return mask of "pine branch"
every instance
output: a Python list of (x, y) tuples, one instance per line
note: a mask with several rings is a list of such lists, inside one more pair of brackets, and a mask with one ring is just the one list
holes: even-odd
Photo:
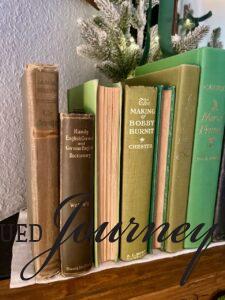
[(113, 3), (108, 0), (94, 0), (94, 1), (98, 8), (101, 12), (105, 19), (111, 23), (117, 24), (118, 21), (119, 23), (120, 17), (119, 13), (118, 11)]
[(181, 53), (194, 49), (198, 48), (199, 43), (208, 33), (210, 28), (206, 25), (201, 25), (197, 27), (193, 30), (194, 31), (188, 33), (185, 37), (181, 37), (177, 35), (173, 36), (172, 37), (172, 43), (174, 48), (177, 53)]

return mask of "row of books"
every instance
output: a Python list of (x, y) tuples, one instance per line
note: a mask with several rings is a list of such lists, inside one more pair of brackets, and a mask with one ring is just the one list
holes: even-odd
[[(144, 239), (148, 225), (154, 223), (155, 229), (165, 223), (169, 223), (169, 234), (184, 223), (190, 223), (192, 229), (204, 222), (204, 233), (212, 226), (214, 219), (219, 225), (214, 234), (214, 240), (223, 239), (225, 209), (224, 208), (224, 156), (219, 179), (225, 116), (225, 51), (219, 49), (203, 48), (172, 57), (138, 68), (135, 77), (122, 84), (102, 85), (96, 79), (68, 90), (68, 113), (61, 113), (59, 126), (58, 113), (58, 72), (56, 66), (36, 65), (27, 65), (24, 77), (24, 112), (27, 159), (27, 193), (29, 222), (41, 225), (44, 230), (41, 241), (33, 244), (33, 253), (35, 257), (47, 249), (51, 248), (59, 234), (59, 229), (54, 223), (54, 212), (61, 202), (60, 224), (62, 229), (68, 226), (60, 248), (39, 276), (48, 277), (60, 271), (64, 276), (71, 276), (87, 270), (104, 262), (121, 260), (128, 261), (141, 258), (155, 248), (170, 252), (197, 247), (201, 241), (194, 242), (189, 239), (175, 244), (170, 238), (162, 243), (158, 238), (158, 234), (153, 235), (148, 239)], [(95, 237), (108, 237), (117, 229), (113, 242), (107, 238), (100, 242), (95, 240), (91, 232), (95, 231)], [(35, 260), (35, 269), (39, 270), (46, 258), (47, 253)], [(188, 232), (182, 227), (178, 233), (181, 241)], [(127, 236), (128, 232), (134, 241), (128, 243)], [(84, 242), (77, 242), (79, 232)]]

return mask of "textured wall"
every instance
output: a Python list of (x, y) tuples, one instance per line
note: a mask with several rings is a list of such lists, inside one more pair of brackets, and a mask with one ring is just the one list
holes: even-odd
[(83, 0), (0, 0), (0, 104), (0, 132), (1, 136), (0, 145), (0, 220), (4, 219), (25, 206), (24, 196), (25, 192), (23, 139), (21, 102), (20, 79), (23, 72), (23, 68), (26, 63), (38, 62), (47, 63), (55, 63), (59, 65), (60, 75), (60, 110), (66, 110), (66, 89), (74, 85), (95, 77), (95, 70), (90, 63), (81, 58), (77, 57), (75, 49), (79, 42), (79, 33), (77, 27), (76, 22), (79, 17), (84, 17), (93, 12), (92, 7)]
[[(209, 24), (211, 31), (217, 27), (221, 27), (222, 31), (221, 35), (221, 39), (225, 48), (225, 19), (224, 15), (225, 9), (225, 1), (223, 0), (180, 0), (179, 2), (183, 4), (191, 4), (192, 7), (194, 11), (194, 16), (198, 17), (203, 15), (207, 13), (211, 10), (213, 14), (213, 16), (205, 21), (205, 24)], [(210, 34), (208, 34), (206, 38), (202, 41), (201, 46), (206, 46), (208, 41), (210, 40)]]

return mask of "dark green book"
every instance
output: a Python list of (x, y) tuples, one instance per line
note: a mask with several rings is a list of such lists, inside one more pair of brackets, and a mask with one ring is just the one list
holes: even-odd
[[(164, 223), (167, 222), (167, 213), (168, 207), (169, 201), (168, 203), (169, 197), (169, 193), (170, 173), (170, 166), (171, 160), (172, 146), (173, 130), (174, 124), (175, 104), (175, 95), (176, 97), (175, 91), (175, 87), (171, 87), (171, 93), (172, 91), (171, 98), (170, 118), (169, 125), (168, 145), (167, 154), (167, 156), (166, 161), (167, 159), (166, 166), (165, 183), (164, 196), (163, 215), (163, 221)], [(163, 250), (166, 250), (166, 247), (164, 242), (162, 246)]]
[[(157, 169), (155, 172), (155, 180), (156, 182), (154, 200), (154, 214), (152, 220), (149, 222), (154, 222), (157, 229), (162, 223), (167, 222), (165, 212), (167, 212), (167, 205), (169, 188), (170, 168), (171, 157), (172, 137), (174, 115), (175, 95), (175, 87), (170, 87), (166, 88), (162, 91), (161, 112), (159, 117), (160, 119), (160, 123), (158, 135), (158, 140)], [(160, 248), (163, 246), (157, 241), (158, 235), (155, 235), (153, 244), (154, 248)]]
[[(150, 206), (149, 219), (149, 223), (155, 222), (154, 221), (154, 212), (155, 204), (154, 206), (156, 194), (157, 178), (158, 163), (159, 143), (159, 137), (161, 118), (162, 97), (164, 87), (162, 86), (158, 86), (158, 94), (156, 108), (156, 116), (155, 129), (154, 146), (153, 161), (152, 176), (151, 189)], [(152, 238), (150, 238), (148, 242), (148, 253), (152, 253)]]

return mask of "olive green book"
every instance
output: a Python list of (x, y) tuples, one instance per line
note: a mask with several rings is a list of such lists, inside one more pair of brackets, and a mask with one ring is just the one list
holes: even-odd
[[(141, 86), (131, 86), (125, 85), (124, 98), (124, 114), (122, 167), (121, 216), (124, 230), (130, 222), (130, 218), (135, 218), (135, 222), (139, 224), (139, 230), (147, 226), (149, 218), (150, 198), (151, 187), (150, 185), (152, 173), (155, 124), (156, 107), (157, 97), (157, 88)], [(141, 258), (147, 253), (147, 242), (142, 241), (144, 234), (134, 241), (130, 243), (127, 240), (127, 230), (122, 236), (121, 240), (120, 255), (121, 260), (128, 261)]]
[[(177, 66), (181, 64), (194, 64), (200, 66), (201, 72), (199, 90), (198, 110), (197, 113), (194, 144), (189, 195), (186, 221), (191, 224), (192, 230), (201, 223), (205, 223), (204, 233), (213, 225), (214, 213), (217, 191), (220, 166), (225, 118), (225, 49), (201, 48), (177, 55), (137, 68), (136, 75), (142, 75)], [(185, 248), (195, 248), (199, 246), (202, 240), (192, 244), (190, 238), (185, 240)]]
[[(171, 91), (172, 91), (171, 102), (170, 116), (169, 129), (168, 143), (166, 163), (165, 185), (164, 192), (164, 196), (163, 215), (163, 221), (164, 223), (167, 222), (167, 216), (168, 198), (169, 194), (170, 174), (170, 170), (171, 158), (172, 148), (173, 132), (174, 124), (175, 106), (175, 102), (176, 94), (175, 87), (170, 87)], [(165, 244), (164, 242), (161, 246), (162, 250), (164, 250), (166, 249)]]
[[(154, 72), (128, 80), (131, 85), (153, 85), (160, 84), (168, 86), (175, 86), (176, 90), (175, 109), (171, 155), (170, 168), (169, 185), (167, 211), (167, 221), (170, 225), (170, 232), (182, 224), (184, 224), (186, 220), (186, 213), (190, 178), (192, 157), (196, 115), (198, 100), (198, 92), (200, 73), (200, 67), (193, 65), (181, 65), (176, 67), (162, 70), (163, 71)], [(165, 244), (165, 250), (169, 252), (175, 252), (183, 249), (183, 243), (172, 243), (170, 238)]]

